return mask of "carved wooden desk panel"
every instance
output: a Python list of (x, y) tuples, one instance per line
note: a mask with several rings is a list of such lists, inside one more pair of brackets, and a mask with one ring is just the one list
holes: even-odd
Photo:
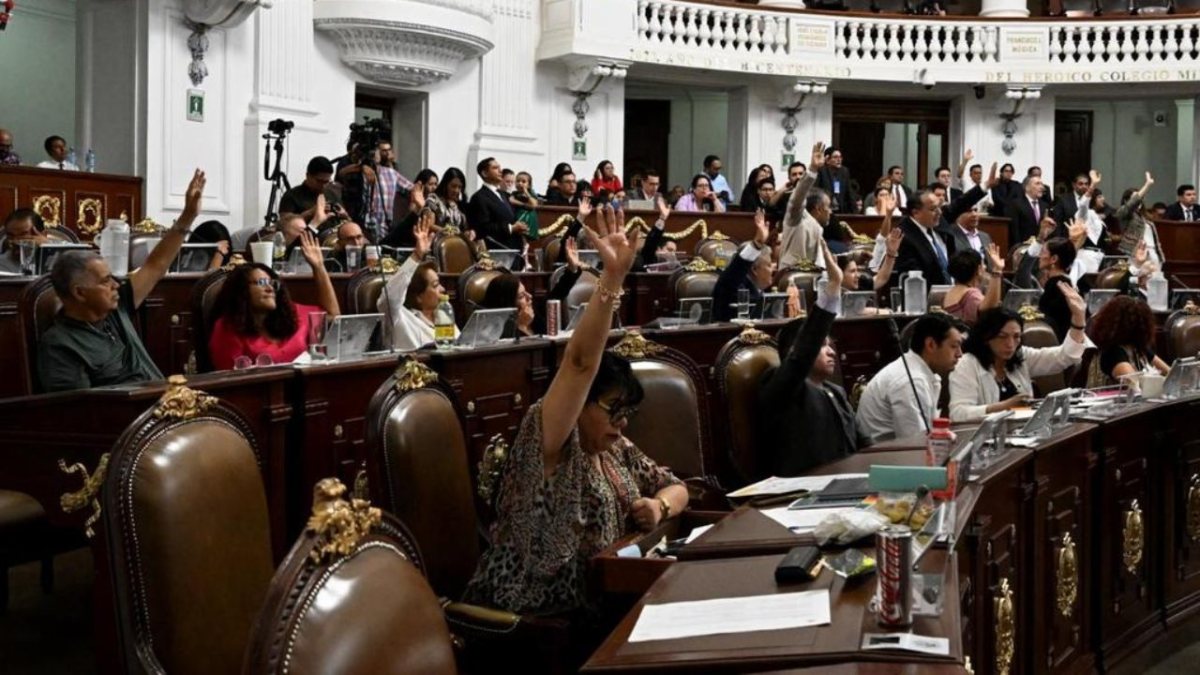
[(143, 180), (139, 177), (42, 169), (30, 167), (0, 167), (0, 214), (6, 215), (16, 208), (32, 208), (41, 215), (49, 227), (60, 227), (74, 231), (82, 241), (90, 241), (103, 229), (106, 219), (122, 219), (132, 225), (142, 220), (142, 196)]

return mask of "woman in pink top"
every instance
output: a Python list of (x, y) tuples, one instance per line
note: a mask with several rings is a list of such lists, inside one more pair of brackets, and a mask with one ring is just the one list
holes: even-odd
[(339, 305), (323, 261), (321, 250), (313, 235), (306, 231), (301, 236), (302, 253), (313, 271), (320, 306), (293, 303), (286, 288), (272, 268), (258, 263), (241, 265), (233, 269), (226, 278), (215, 304), (215, 322), (210, 333), (209, 346), (210, 359), (217, 370), (232, 369), (238, 357), (245, 356), (253, 362), (261, 355), (268, 355), (274, 363), (289, 363), (306, 351), (310, 313), (324, 311), (330, 319), (340, 313)]
[(1001, 305), (1002, 279), (1005, 261), (995, 244), (989, 244), (987, 251), (991, 264), (990, 278), (986, 295), (980, 289), (984, 272), (983, 262), (978, 253), (970, 249), (957, 252), (949, 260), (948, 271), (955, 283), (943, 299), (944, 311), (960, 319), (969, 325), (974, 325), (980, 312)]
[(722, 202), (712, 190), (710, 180), (706, 174), (696, 174), (691, 183), (691, 191), (680, 198), (674, 207), (675, 211), (685, 212), (689, 211), (694, 212), (703, 211), (724, 212), (725, 208)]
[(611, 161), (603, 160), (598, 165), (595, 171), (591, 184), (594, 192), (598, 194), (602, 190), (607, 190), (611, 196), (615, 196), (623, 190), (620, 178), (615, 173), (614, 166)]

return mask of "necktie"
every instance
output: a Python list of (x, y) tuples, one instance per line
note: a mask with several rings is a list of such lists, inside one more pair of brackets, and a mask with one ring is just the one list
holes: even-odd
[(947, 258), (944, 252), (936, 234), (930, 229), (929, 234), (931, 240), (931, 244), (934, 249), (938, 259), (940, 267), (944, 278), (947, 274), (948, 264)]
[(1038, 200), (1031, 200), (1030, 203), (1033, 211), (1035, 215), (1035, 220), (1040, 224), (1041, 219), (1040, 212), (1040, 206)]
[(1193, 211), (1192, 207), (1188, 207), (1185, 212), (1185, 220), (1189, 222), (1193, 221)]
[(65, 169), (64, 168), (64, 164), (63, 162), (59, 162), (58, 167), (61, 170)]

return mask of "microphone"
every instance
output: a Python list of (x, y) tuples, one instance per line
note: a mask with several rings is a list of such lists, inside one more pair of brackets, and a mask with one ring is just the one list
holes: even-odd
[(389, 354), (395, 354), (394, 339), (394, 332), (396, 328), (392, 313), (392, 306), (390, 300), (390, 294), (388, 288), (388, 280), (384, 272), (382, 262), (377, 267), (377, 271), (383, 284), (382, 293), (385, 300), (384, 316), (388, 324), (388, 329), (385, 334), (387, 337)]
[(920, 417), (927, 434), (930, 433), (930, 426), (929, 421), (925, 418), (924, 411), (920, 409), (921, 405), (919, 396), (909, 366), (905, 357), (907, 351), (902, 344), (898, 327), (894, 318), (888, 317), (889, 330), (892, 338), (900, 350), (900, 359), (904, 367), (909, 384), (915, 401), (920, 412)]

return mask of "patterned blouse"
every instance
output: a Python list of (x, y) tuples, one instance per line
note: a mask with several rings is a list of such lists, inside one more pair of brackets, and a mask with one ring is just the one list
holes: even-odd
[(465, 228), (466, 222), (465, 216), (459, 208), (458, 204), (452, 201), (444, 201), (438, 194), (431, 194), (426, 197), (426, 205), (434, 213), (435, 223), (438, 227), (453, 226), (461, 231)]
[(542, 401), (529, 409), (507, 462), (497, 502), (497, 519), (491, 530), (492, 545), (481, 558), (476, 571), (465, 592), (465, 601), (519, 613), (542, 614), (572, 611), (592, 605), (587, 595), (587, 567), (589, 559), (634, 527), (629, 517), (632, 502), (643, 496), (651, 497), (667, 486), (682, 483), (667, 468), (659, 466), (629, 442), (600, 456), (601, 470), (597, 470), (588, 453), (581, 449), (578, 428), (572, 431), (554, 474), (547, 479), (543, 473), (542, 428)]

